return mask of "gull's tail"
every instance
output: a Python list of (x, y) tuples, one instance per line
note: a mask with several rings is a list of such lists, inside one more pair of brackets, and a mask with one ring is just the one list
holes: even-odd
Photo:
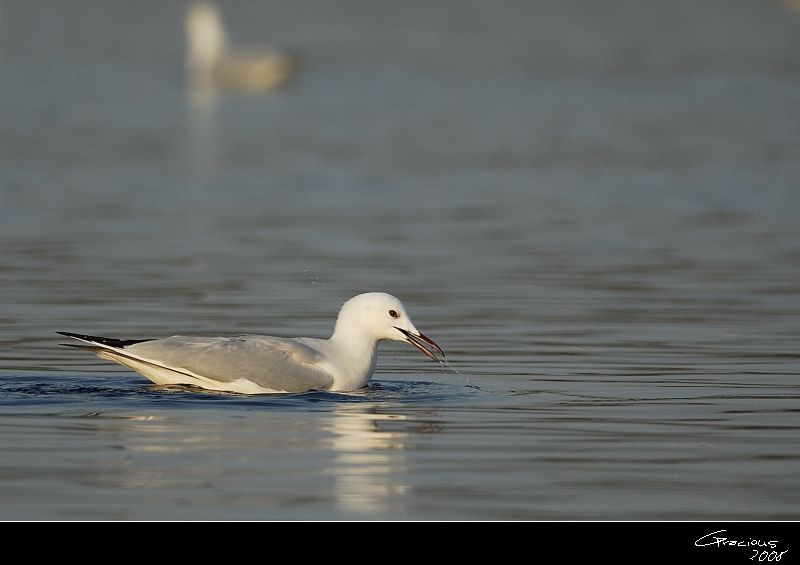
[(125, 366), (141, 374), (153, 382), (160, 385), (171, 384), (193, 385), (214, 390), (228, 390), (220, 387), (212, 380), (180, 367), (171, 367), (157, 360), (146, 358), (124, 348), (144, 342), (154, 341), (154, 339), (119, 339), (65, 332), (56, 332), (56, 333), (79, 340), (83, 344), (60, 344), (92, 352), (101, 358), (112, 361)]
[(152, 341), (152, 339), (141, 339), (135, 340), (131, 339), (127, 340), (103, 337), (86, 335), (68, 332), (59, 332), (56, 333), (82, 341), (90, 345), (66, 344), (60, 344), (65, 346), (82, 348), (87, 349), (100, 349), (111, 348), (122, 349), (127, 346), (148, 341)]

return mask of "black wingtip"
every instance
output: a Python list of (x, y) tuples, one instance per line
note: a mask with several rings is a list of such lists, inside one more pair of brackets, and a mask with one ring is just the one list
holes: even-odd
[[(123, 348), (134, 344), (148, 341), (152, 341), (152, 339), (127, 340), (80, 334), (69, 332), (58, 331), (54, 333), (88, 342), (118, 348)], [(75, 347), (79, 347), (81, 346), (66, 344), (61, 344)]]

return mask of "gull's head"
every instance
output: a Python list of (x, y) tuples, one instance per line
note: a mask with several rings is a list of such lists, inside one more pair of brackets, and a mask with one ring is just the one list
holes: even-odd
[(417, 330), (407, 313), (401, 301), (395, 297), (386, 293), (378, 292), (372, 292), (358, 295), (345, 302), (341, 309), (337, 320), (335, 333), (346, 328), (358, 328), (358, 332), (365, 332), (377, 341), (388, 339), (407, 342), (414, 346), (435, 361), (439, 361), (437, 354), (445, 357), (443, 350), (432, 340)]

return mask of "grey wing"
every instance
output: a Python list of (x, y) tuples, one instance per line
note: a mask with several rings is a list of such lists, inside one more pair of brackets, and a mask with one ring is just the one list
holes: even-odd
[(169, 368), (180, 369), (220, 382), (231, 382), (243, 378), (269, 389), (291, 392), (300, 392), (313, 389), (327, 391), (333, 384), (333, 377), (313, 364), (321, 359), (319, 352), (310, 346), (293, 340), (268, 336), (248, 336), (204, 338), (173, 336), (168, 338), (145, 342), (126, 347), (125, 351)]

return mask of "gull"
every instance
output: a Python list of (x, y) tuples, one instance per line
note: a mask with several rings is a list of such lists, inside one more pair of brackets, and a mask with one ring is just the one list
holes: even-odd
[(331, 338), (325, 339), (304, 337), (288, 338), (260, 335), (242, 335), (231, 337), (194, 337), (177, 335), (159, 339), (116, 339), (65, 332), (55, 332), (81, 341), (86, 344), (62, 344), (91, 351), (101, 358), (124, 365), (159, 385), (192, 385), (209, 390), (249, 394), (284, 392), (303, 392), (311, 390), (352, 391), (365, 387), (376, 367), (378, 341), (386, 340), (407, 341), (433, 360), (442, 363), (436, 355), (446, 358), (440, 346), (416, 329), (400, 300), (386, 293), (371, 292), (358, 295), (345, 302), (341, 308)]
[(186, 36), (186, 64), (189, 78), (193, 88), (201, 90), (213, 89), (218, 87), (253, 92), (259, 92), (278, 88), (288, 81), (296, 67), (296, 59), (286, 52), (270, 49), (255, 49), (245, 50), (233, 48), (229, 44), (225, 27), (219, 11), (215, 5), (209, 2), (198, 2), (190, 7), (187, 13), (185, 22)]

